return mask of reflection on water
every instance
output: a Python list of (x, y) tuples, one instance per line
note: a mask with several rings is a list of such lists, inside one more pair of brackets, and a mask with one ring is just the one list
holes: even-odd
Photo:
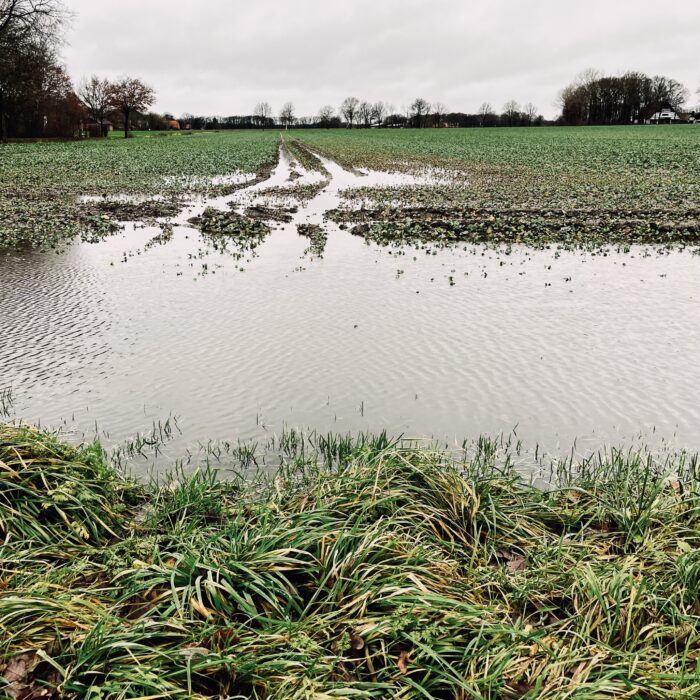
[(117, 443), (172, 413), (178, 416), (182, 432), (168, 449), (171, 455), (208, 439), (261, 439), (286, 425), (328, 431), (380, 431), (433, 437), (450, 442), (478, 434), (513, 430), (527, 443), (568, 450), (576, 438), (580, 452), (630, 440), (641, 432), (647, 441), (666, 439), (676, 446), (700, 450), (700, 364), (697, 360), (700, 319), (700, 257), (679, 252), (657, 256), (642, 253), (598, 255), (517, 249), (510, 256), (485, 250), (396, 251), (372, 246), (342, 230), (330, 228), (323, 259), (305, 257), (308, 240), (297, 235), (295, 223), (319, 218), (318, 203), (302, 210), (295, 222), (275, 229), (250, 259), (240, 260), (205, 249), (196, 231), (179, 225), (166, 245), (143, 248), (158, 230), (128, 226), (124, 233), (98, 244), (78, 244), (61, 253), (8, 254), (0, 256), (0, 388), (13, 387), (15, 415), (47, 425), (65, 425), (93, 436), (96, 425)]

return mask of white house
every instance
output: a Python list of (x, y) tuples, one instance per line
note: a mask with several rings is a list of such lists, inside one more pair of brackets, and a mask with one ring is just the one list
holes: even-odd
[(671, 107), (664, 107), (647, 119), (647, 123), (671, 123), (681, 121), (680, 115)]

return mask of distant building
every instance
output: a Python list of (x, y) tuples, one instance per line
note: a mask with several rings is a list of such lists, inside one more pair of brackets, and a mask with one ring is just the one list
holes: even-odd
[(178, 121), (174, 119), (171, 119), (166, 122), (169, 129), (174, 130), (180, 130), (180, 125)]
[(675, 109), (667, 103), (658, 105), (649, 109), (645, 121), (646, 124), (662, 124), (685, 123), (693, 123), (696, 118), (692, 112), (682, 112)]
[(678, 114), (676, 111), (669, 107), (670, 108), (663, 108), (651, 115), (648, 120), (648, 123), (656, 124), (663, 123), (670, 123), (681, 120)]
[(98, 137), (105, 136), (114, 129), (112, 122), (108, 120), (104, 120), (101, 125), (99, 122), (89, 122), (83, 125), (84, 131), (91, 137)]

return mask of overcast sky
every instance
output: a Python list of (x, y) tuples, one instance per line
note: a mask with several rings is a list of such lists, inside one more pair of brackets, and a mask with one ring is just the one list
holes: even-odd
[(532, 102), (547, 116), (554, 116), (558, 91), (584, 69), (594, 68), (615, 74), (632, 68), (651, 74), (664, 74), (683, 82), (694, 94), (700, 83), (700, 2), (696, 0), (478, 0), (247, 0), (208, 0), (199, 3), (176, 0), (123, 0), (107, 4), (93, 0), (65, 0), (76, 16), (64, 54), (73, 79), (92, 73), (112, 77), (127, 74), (140, 77), (157, 89), (157, 110), (171, 112), (222, 115), (251, 113), (257, 101), (268, 100), (277, 114), (284, 101), (293, 101), (297, 115), (314, 115), (325, 103), (336, 107), (349, 94), (368, 101), (385, 100), (400, 110), (418, 96), (443, 103), (452, 111), (475, 111), (486, 100), (499, 110), (505, 101)]

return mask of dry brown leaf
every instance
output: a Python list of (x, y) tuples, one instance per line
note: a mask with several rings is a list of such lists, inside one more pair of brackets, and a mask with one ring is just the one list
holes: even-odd
[(47, 688), (34, 685), (33, 672), (42, 660), (36, 652), (26, 652), (9, 659), (2, 676), (7, 685), (2, 691), (7, 697), (19, 700), (38, 700), (51, 697), (54, 692)]
[(525, 569), (525, 557), (521, 555), (516, 555), (518, 556), (513, 556), (507, 564), (506, 567), (509, 573), (513, 574)]
[(4, 679), (9, 683), (24, 682), (32, 671), (34, 670), (39, 662), (38, 655), (34, 652), (28, 652), (9, 658), (6, 668), (3, 674)]
[(400, 671), (404, 676), (408, 671), (408, 666), (409, 652), (405, 650), (402, 650), (399, 655), (399, 658), (397, 664)]

